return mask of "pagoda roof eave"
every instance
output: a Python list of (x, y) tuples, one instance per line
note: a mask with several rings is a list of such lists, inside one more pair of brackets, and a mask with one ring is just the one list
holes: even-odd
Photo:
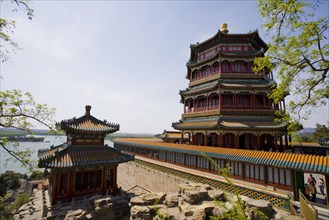
[(218, 61), (215, 59), (222, 58), (223, 61), (223, 58), (252, 58), (261, 56), (265, 54), (265, 53), (264, 49), (261, 49), (261, 50), (253, 52), (238, 52), (234, 53), (224, 52), (219, 51), (211, 57), (210, 57), (207, 59), (197, 62), (187, 62), (186, 66), (189, 68), (191, 68), (204, 64), (206, 64), (213, 61)]

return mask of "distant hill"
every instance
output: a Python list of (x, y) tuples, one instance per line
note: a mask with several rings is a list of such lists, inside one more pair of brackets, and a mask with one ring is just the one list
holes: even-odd
[[(29, 132), (13, 128), (0, 128), (0, 136), (4, 137), (13, 136), (24, 136), (30, 134)], [(52, 135), (48, 133), (51, 131), (44, 129), (31, 129), (32, 134), (35, 135)]]
[(309, 133), (314, 133), (315, 132), (315, 128), (305, 128), (297, 132), (298, 134)]

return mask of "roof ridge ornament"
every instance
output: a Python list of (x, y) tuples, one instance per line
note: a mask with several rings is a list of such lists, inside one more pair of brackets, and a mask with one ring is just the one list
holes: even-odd
[(228, 27), (227, 23), (222, 23), (220, 27), (221, 32), (226, 33), (224, 34), (228, 34), (229, 30), (228, 32)]
[(91, 107), (91, 105), (86, 105), (85, 107), (86, 113), (85, 111), (85, 115), (90, 115)]

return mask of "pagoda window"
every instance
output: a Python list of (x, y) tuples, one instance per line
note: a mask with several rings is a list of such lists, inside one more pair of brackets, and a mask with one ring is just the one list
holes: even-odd
[(191, 76), (192, 81), (197, 79), (198, 71), (199, 70), (194, 70), (192, 73), (192, 78)]
[(211, 94), (208, 98), (208, 105), (209, 109), (214, 109), (218, 107), (219, 103), (219, 94), (215, 93)]
[(59, 190), (59, 194), (60, 196), (64, 196), (67, 195), (68, 187), (68, 174), (62, 174), (60, 175)]
[(246, 64), (243, 62), (233, 62), (232, 65), (232, 72), (246, 72)]
[(201, 146), (206, 144), (203, 144), (204, 142), (204, 134), (200, 133), (197, 133), (196, 136), (196, 145), (200, 145)]
[(204, 78), (210, 76), (211, 72), (211, 70), (210, 66), (206, 66), (206, 67), (201, 68), (200, 73), (200, 78)]
[(227, 73), (230, 72), (230, 63), (228, 61), (224, 61), (221, 63), (222, 67), (222, 71), (223, 73)]
[(223, 94), (222, 97), (222, 102), (221, 104), (223, 108), (228, 108), (228, 109), (233, 107), (233, 94)]
[(219, 71), (219, 62), (215, 62), (213, 65), (213, 71), (211, 72), (215, 73), (218, 73)]
[(233, 143), (234, 145), (234, 135), (232, 133), (228, 133), (224, 135), (224, 146), (228, 148), (230, 148), (234, 146)]
[(207, 97), (202, 96), (200, 98), (199, 96), (196, 100), (196, 107), (195, 111), (202, 111), (206, 110), (207, 103), (205, 102), (207, 101), (206, 98)]
[(240, 108), (250, 108), (251, 100), (251, 95), (249, 94), (241, 94), (241, 93), (237, 95), (237, 107)]

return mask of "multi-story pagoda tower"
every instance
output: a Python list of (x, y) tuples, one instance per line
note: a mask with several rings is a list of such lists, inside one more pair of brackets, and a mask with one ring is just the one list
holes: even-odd
[(118, 164), (135, 159), (132, 155), (125, 154), (118, 150), (104, 144), (104, 139), (107, 134), (115, 132), (119, 130), (119, 124), (110, 123), (106, 121), (102, 121), (94, 117), (90, 114), (91, 106), (86, 106), (86, 113), (81, 117), (62, 121), (57, 124), (58, 129), (65, 131), (67, 138), (67, 142), (61, 145), (45, 150), (39, 151), (39, 167), (46, 168), (50, 168), (49, 187), (50, 200), (52, 205), (62, 202), (70, 202), (73, 198), (80, 199), (89, 195), (100, 194), (115, 194), (117, 190), (117, 168)]
[(246, 149), (269, 150), (277, 150), (281, 151), (288, 146), (287, 129), (286, 123), (275, 121), (275, 110), (284, 111), (284, 99), (277, 104), (273, 104), (272, 100), (268, 98), (268, 95), (275, 84), (272, 73), (267, 71), (255, 74), (252, 70), (254, 59), (263, 56), (268, 48), (267, 44), (261, 39), (257, 31), (251, 32), (244, 34), (230, 34), (227, 28), (227, 24), (222, 24), (221, 29), (212, 37), (202, 42), (190, 46), (191, 50), (190, 54), (190, 58), (187, 64), (187, 74), (186, 78), (190, 81), (187, 89), (180, 91), (181, 101), (184, 106), (184, 112), (180, 121), (172, 125), (175, 129), (179, 130), (183, 133), (189, 133), (191, 137), (191, 144), (206, 146), (224, 147)]

